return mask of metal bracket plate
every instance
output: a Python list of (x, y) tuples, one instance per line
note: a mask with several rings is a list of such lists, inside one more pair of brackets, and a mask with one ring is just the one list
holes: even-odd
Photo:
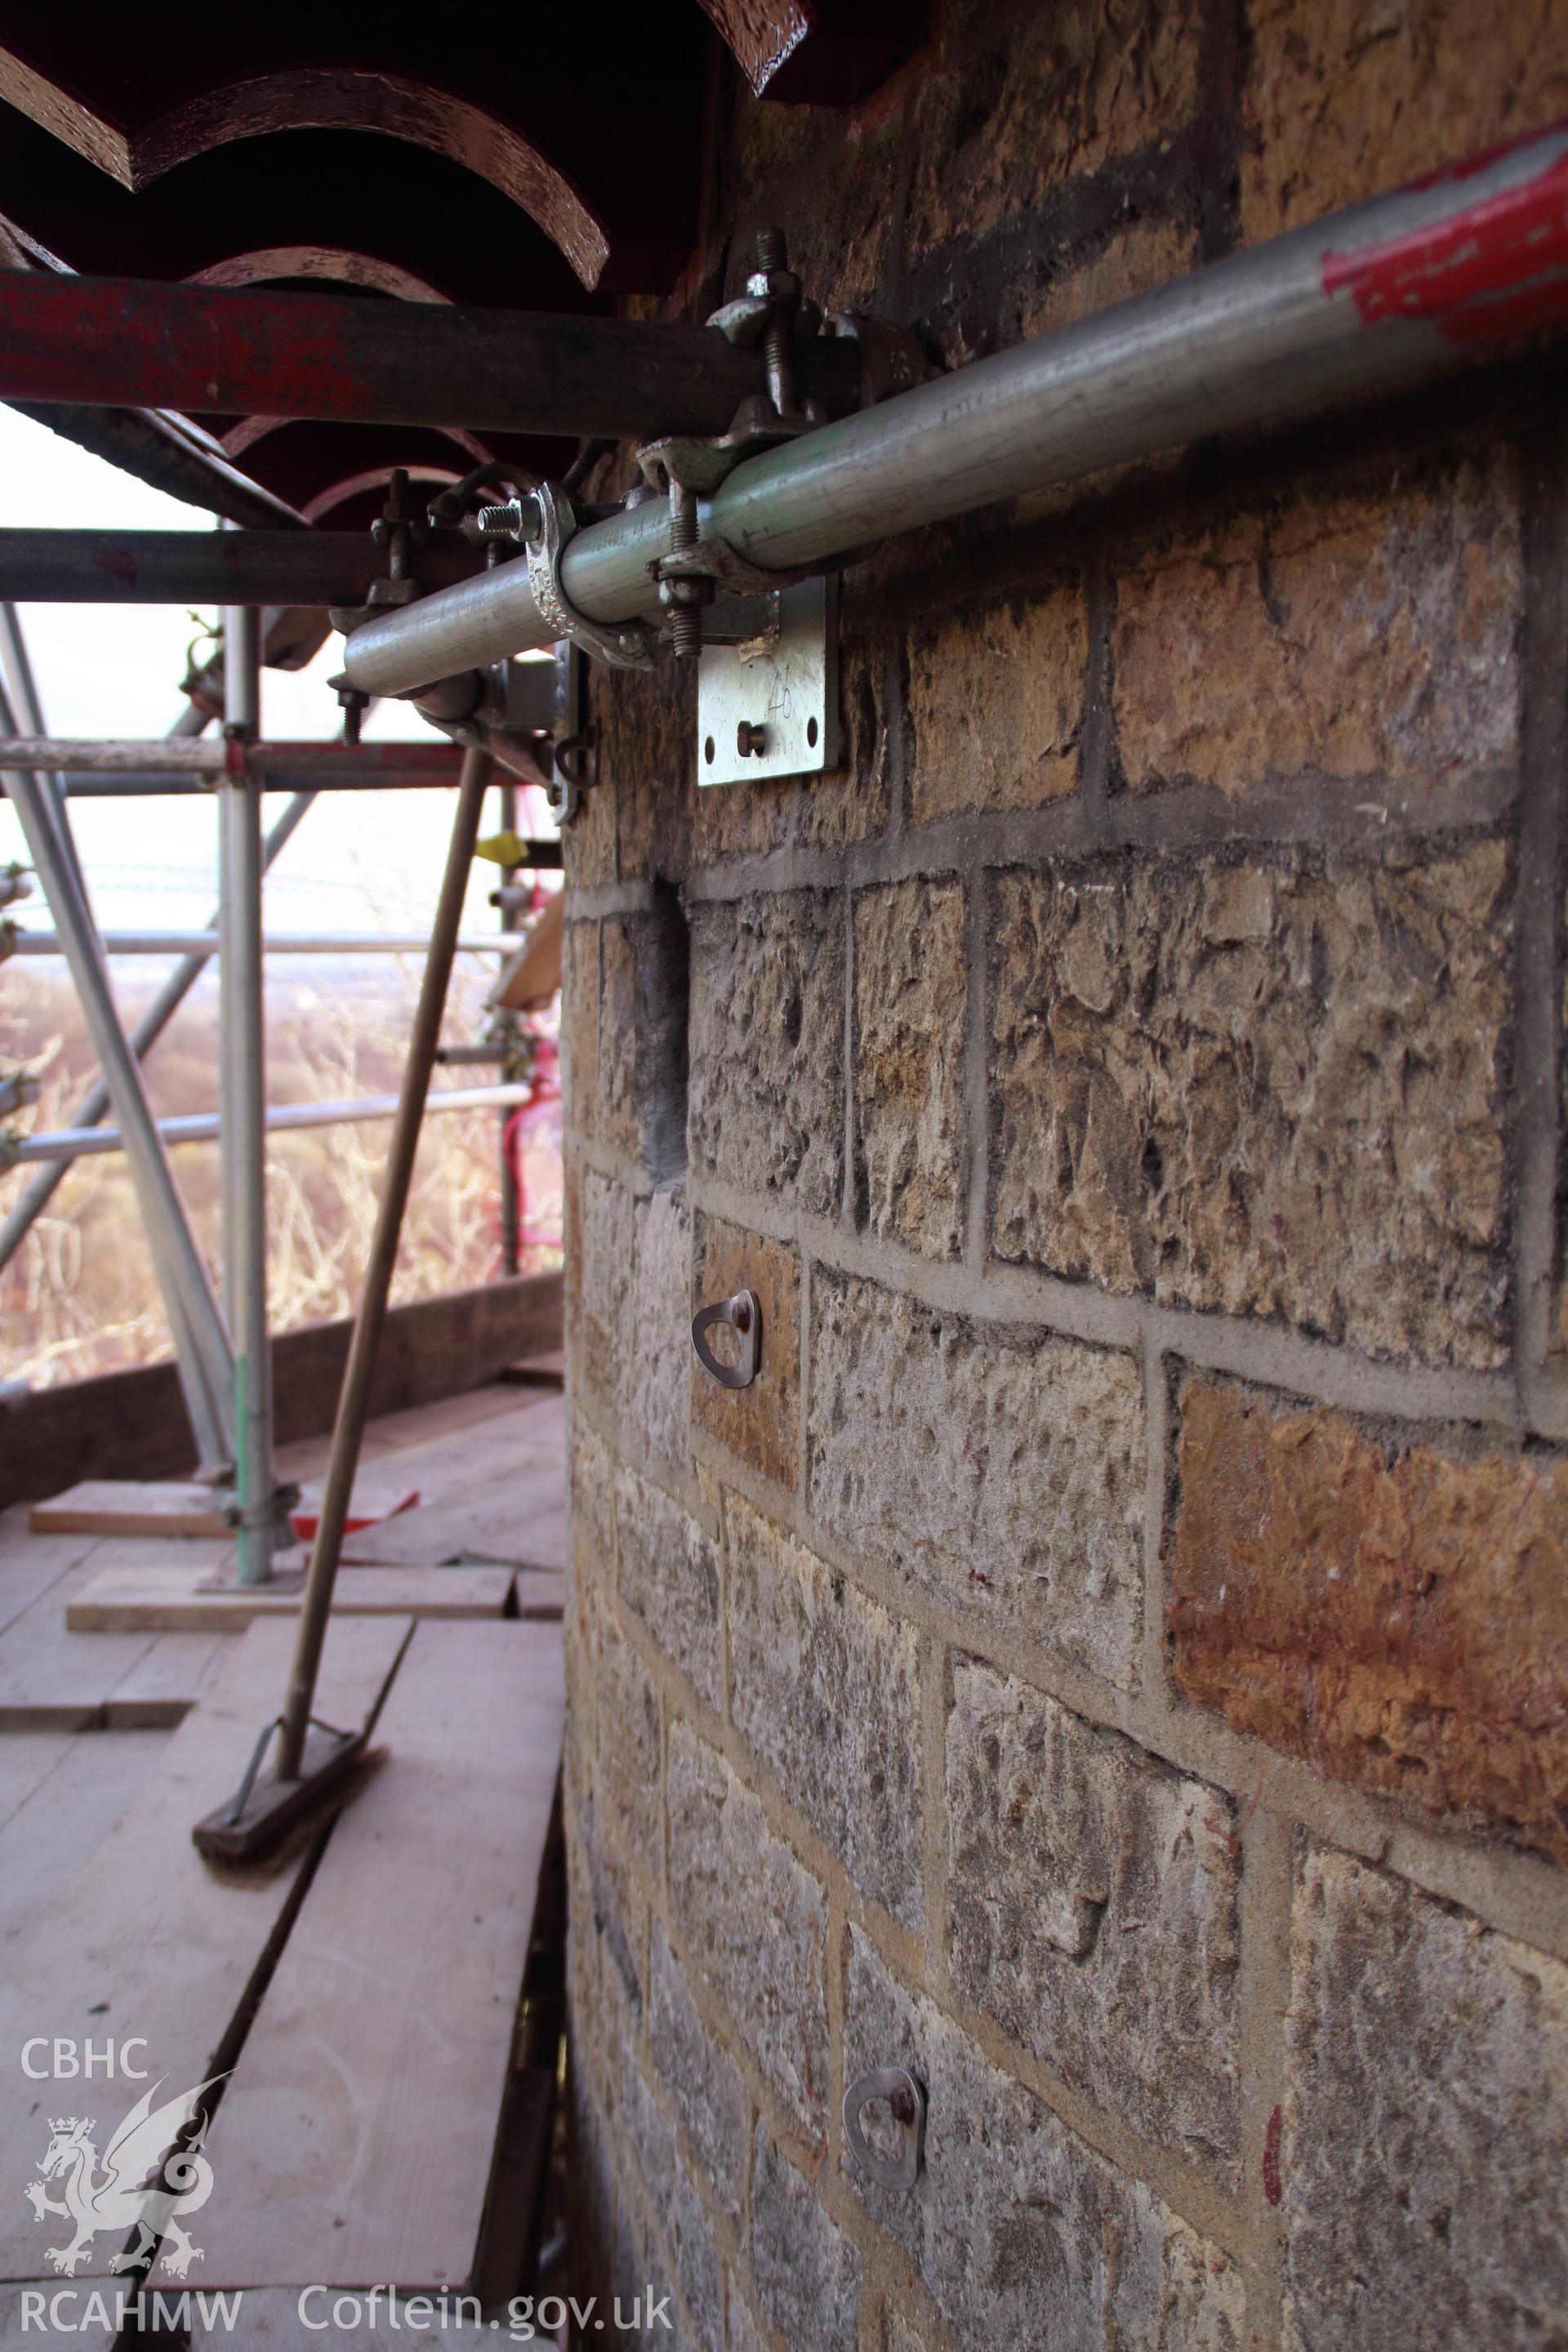
[[(837, 764), (839, 751), (837, 580), (819, 577), (753, 597), (721, 598), (705, 614), (705, 642), (699, 663), (696, 779), (700, 785), (726, 784), (823, 772)], [(742, 751), (742, 741), (761, 748)]]

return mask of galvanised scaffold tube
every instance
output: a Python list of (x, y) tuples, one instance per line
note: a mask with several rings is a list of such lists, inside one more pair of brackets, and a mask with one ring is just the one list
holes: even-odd
[[(289, 1538), (273, 1490), (271, 1355), (268, 1317), (268, 1244), (266, 1206), (265, 965), (262, 928), (263, 847), (260, 785), (237, 764), (218, 787), (219, 908), (220, 1164), (225, 1298), (234, 1360), (235, 1498), (238, 1581), (250, 1586), (270, 1580), (272, 1554)], [(228, 605), (222, 612), (226, 740), (237, 749), (256, 740), (260, 730), (261, 614), (254, 605)]]
[[(128, 1034), (129, 1052), (140, 1063), (147, 1055), (217, 950), (216, 931), (209, 926), (210, 942), (182, 951), (182, 959)], [(43, 1165), (0, 1225), (0, 1269), (5, 1265), (62, 1181), (69, 1162), (64, 1159)], [(264, 866), (270, 866), (311, 803), (313, 793), (297, 793), (268, 834), (263, 851)], [(69, 1130), (94, 1129), (103, 1118), (110, 1102), (108, 1086), (100, 1076), (68, 1115)], [(63, 952), (57, 936), (43, 941), (36, 937), (19, 939), (12, 952)], [(113, 934), (103, 938), (105, 952), (114, 953)]]
[[(809, 565), (1000, 499), (1071, 480), (1226, 429), (1289, 419), (1330, 396), (1402, 384), (1568, 318), (1568, 122), (1395, 193), (1371, 200), (817, 429), (739, 467), (701, 509), (701, 527), (765, 570)], [(362, 692), (393, 695), (551, 641), (521, 564), (509, 564), (363, 625), (346, 641), (344, 670)], [(578, 531), (562, 555), (561, 583), (572, 604), (595, 622), (614, 623), (658, 610), (648, 565), (667, 549), (668, 511), (653, 500)]]

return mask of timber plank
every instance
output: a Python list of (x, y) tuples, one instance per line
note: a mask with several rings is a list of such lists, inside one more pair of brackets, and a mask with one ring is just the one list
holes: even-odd
[(381, 1565), (449, 1562), (464, 1557), (563, 1570), (566, 1565), (564, 1477), (561, 1462), (529, 1475), (491, 1480), (465, 1500), (423, 1506), (364, 1530), (345, 1541), (342, 1557), (345, 1563)]
[[(263, 1618), (292, 1619), (300, 1611), (303, 1587), (211, 1585), (211, 1572), (172, 1564), (105, 1568), (67, 1605), (67, 1623), (74, 1633), (232, 1633)], [(336, 1583), (332, 1603), (333, 1617), (398, 1616), (496, 1619), (506, 1613), (513, 1576), (505, 1565), (438, 1570), (404, 1567), (363, 1570)]]
[(0, 1748), (0, 1764), (7, 1767), (17, 1750), (41, 1738), (58, 1739), (59, 1751), (53, 1768), (40, 1779), (0, 1830), (0, 1931), (6, 1934), (51, 1904), (63, 1879), (68, 1881), (84, 1855), (92, 1853), (128, 1811), (134, 1811), (153, 1781), (170, 1735), (155, 1730), (111, 1733), (95, 1729), (74, 1735), (8, 1734)]
[[(117, 1685), (137, 1665), (152, 1643), (149, 1633), (121, 1629), (102, 1643), (77, 1640), (68, 1629), (63, 1609), (100, 1573), (96, 1565), (96, 1548), (89, 1546), (86, 1559), (59, 1575), (0, 1634), (0, 1732), (31, 1729), (84, 1730), (103, 1726), (105, 1704)], [(36, 1542), (86, 1540), (79, 1538), (32, 1538)]]
[(91, 1480), (80, 1482), (52, 1499), (33, 1504), (29, 1522), (34, 1534), (84, 1534), (110, 1537), (174, 1538), (202, 1537), (232, 1538), (232, 1529), (208, 1486), (193, 1482)]
[(192, 1707), (209, 1672), (214, 1669), (228, 1636), (220, 1633), (172, 1632), (154, 1636), (148, 1649), (110, 1693), (104, 1704), (104, 1722), (110, 1729), (176, 1727)]
[(35, 1537), (29, 1532), (26, 1507), (14, 1507), (0, 1515), (0, 1634), (15, 1622), (34, 1602), (49, 1591), (92, 1549), (94, 1539), (84, 1536)]
[(388, 1759), (337, 1826), (249, 2034), (206, 2145), (223, 2196), (213, 2200), (202, 2284), (227, 2286), (363, 2285), (390, 2280), (409, 2288), (462, 2287), (473, 2271), (558, 1773), (564, 1706), (562, 1637), (554, 1626), (420, 1624), (377, 1729)]
[[(152, 2082), (166, 2077), (170, 2095), (206, 2080), (260, 1963), (286, 1922), (302, 1857), (270, 1877), (223, 1883), (206, 1870), (191, 1842), (191, 1825), (237, 1785), (259, 1729), (280, 1705), (294, 1635), (288, 1622), (261, 1622), (234, 1643), (183, 1726), (172, 1734), (103, 1733), (79, 1744), (81, 1752), (123, 1753), (125, 1740), (158, 1741), (156, 1767), (144, 1786), (121, 1782), (98, 1762), (98, 1779), (120, 1807), (107, 1832), (57, 1847), (52, 1896), (0, 1916), (0, 2049), (16, 2052), (29, 2037), (144, 2036)], [(89, 2084), (41, 2081), (0, 2104), (0, 2179), (17, 2184), (17, 2195), (0, 2199), (0, 2280), (36, 2278), (60, 2224), (40, 2225), (18, 2191), (35, 2174), (47, 2135), (47, 2116), (74, 2099), (98, 2120), (100, 2149), (142, 2085), (100, 2079)], [(328, 1626), (317, 1705), (326, 1718), (349, 1727), (364, 1722), (384, 1691), (408, 1631), (406, 1619), (336, 1620)], [(88, 2268), (101, 2267), (95, 2245)]]

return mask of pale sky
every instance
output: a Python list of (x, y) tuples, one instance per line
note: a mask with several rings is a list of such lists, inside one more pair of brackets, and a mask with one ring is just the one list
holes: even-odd
[[(426, 929), (433, 912), (451, 818), (451, 795), (441, 791), (321, 794), (270, 871), (265, 913), (269, 927), (290, 930)], [(184, 704), (177, 689), (196, 625), (182, 607), (32, 604), (20, 610), (47, 728), (59, 735), (153, 737), (164, 735)], [(206, 799), (72, 800), (71, 817), (100, 921), (107, 929), (194, 927), (205, 922), (216, 901), (216, 810)], [(0, 406), (0, 526), (210, 530), (214, 519), (168, 498), (5, 406)], [(278, 739), (323, 739), (339, 733), (342, 714), (324, 680), (341, 667), (342, 640), (334, 634), (307, 672), (263, 671), (263, 730)], [(441, 740), (403, 705), (381, 703), (366, 722), (365, 736)], [(495, 867), (477, 863), (464, 928), (487, 932), (500, 922), (486, 898), (499, 878)], [(26, 857), (13, 812), (0, 797), (0, 864)], [(520, 830), (552, 831), (542, 793), (520, 814)], [(37, 898), (13, 910), (26, 929), (48, 927)], [(499, 798), (492, 794), (482, 831), (499, 825)], [(285, 797), (268, 794), (266, 810), (279, 814)]]

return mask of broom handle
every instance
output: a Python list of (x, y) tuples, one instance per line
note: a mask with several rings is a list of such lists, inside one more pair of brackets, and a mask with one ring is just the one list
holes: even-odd
[(484, 798), (492, 768), (489, 753), (470, 749), (465, 757), (450, 845), (410, 1038), (362, 1291), (338, 1405), (325, 1490), (304, 1593), (285, 1706), (277, 1771), (280, 1780), (299, 1778), (336, 1573), (368, 1411), (373, 1380)]

